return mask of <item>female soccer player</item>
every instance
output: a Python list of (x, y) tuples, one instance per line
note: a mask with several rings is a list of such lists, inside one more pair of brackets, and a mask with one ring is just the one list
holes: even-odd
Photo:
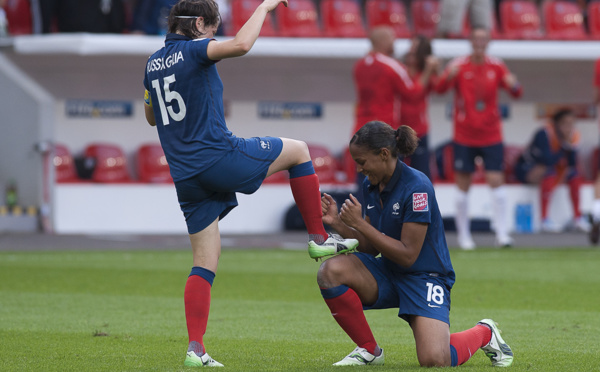
[(322, 197), (323, 220), (343, 236), (355, 238), (360, 241), (358, 253), (336, 256), (324, 261), (319, 270), (317, 280), (326, 303), (340, 326), (357, 345), (356, 349), (334, 365), (384, 364), (384, 353), (374, 338), (362, 309), (399, 308), (399, 316), (408, 322), (413, 331), (419, 363), (423, 366), (455, 366), (465, 363), (478, 348), (482, 348), (495, 366), (509, 366), (513, 359), (512, 351), (502, 338), (495, 322), (490, 319), (481, 320), (475, 327), (459, 333), (449, 334), (450, 293), (455, 277), (445, 238), (442, 220), (431, 181), (423, 174), (404, 164), (398, 157), (411, 155), (417, 145), (417, 136), (411, 128), (402, 125), (397, 131), (383, 122), (373, 121), (362, 127), (350, 141), (350, 152), (357, 165), (357, 170), (367, 176), (363, 190), (366, 216), (362, 218), (361, 206), (353, 195), (346, 200), (339, 211), (333, 198), (326, 194)]
[(215, 0), (180, 0), (171, 10), (168, 20), (168, 32), (164, 46), (149, 58), (145, 72), (144, 85), (146, 89), (145, 110), (147, 121), (157, 129), (175, 185), (179, 202), (185, 217), (193, 251), (193, 267), (185, 288), (185, 307), (189, 345), (184, 365), (197, 366), (222, 366), (206, 353), (203, 342), (209, 312), (211, 287), (216, 273), (221, 249), (218, 221), (237, 205), (236, 192), (249, 194), (255, 192), (266, 177), (278, 171), (289, 170), (291, 190), (309, 232), (309, 253), (312, 259), (356, 249), (358, 242), (354, 240), (342, 240), (328, 235), (323, 227), (318, 178), (314, 171), (307, 145), (303, 142), (285, 138), (257, 137), (246, 139), (234, 136), (227, 127), (224, 118), (222, 97), (223, 86), (215, 65), (217, 61), (244, 55), (250, 50), (257, 39), (265, 18), (281, 3), (287, 6), (287, 0), (264, 0), (233, 39), (221, 42), (212, 39), (221, 21)]
[(436, 83), (439, 61), (436, 57), (432, 55), (432, 48), (429, 39), (424, 36), (420, 35), (413, 38), (410, 48), (403, 59), (409, 76), (415, 86), (419, 85), (423, 87), (421, 90), (416, 90), (414, 94), (408, 95), (403, 99), (400, 111), (400, 121), (395, 125), (391, 125), (395, 128), (399, 127), (401, 123), (414, 129), (419, 137), (419, 144), (414, 153), (410, 158), (410, 166), (422, 172), (431, 179), (430, 166), (430, 156), (428, 142), (429, 123), (428, 106), (428, 95), (433, 89)]

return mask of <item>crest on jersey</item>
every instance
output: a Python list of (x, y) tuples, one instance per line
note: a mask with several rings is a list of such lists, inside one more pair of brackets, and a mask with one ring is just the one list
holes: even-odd
[(392, 209), (392, 215), (397, 215), (399, 214), (400, 206), (399, 202), (395, 202), (397, 203), (393, 204)]
[(428, 194), (426, 193), (413, 193), (413, 211), (416, 212), (425, 212), (429, 211), (428, 204)]

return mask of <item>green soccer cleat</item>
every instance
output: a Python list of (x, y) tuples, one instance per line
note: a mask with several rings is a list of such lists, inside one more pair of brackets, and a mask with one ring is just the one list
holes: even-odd
[(202, 356), (198, 356), (194, 351), (188, 351), (184, 362), (184, 366), (197, 367), (224, 367), (224, 365), (218, 362), (213, 359), (205, 352)]
[(492, 335), (489, 343), (481, 348), (490, 359), (492, 363), (492, 366), (499, 367), (509, 367), (513, 361), (513, 353), (510, 347), (505, 342), (500, 335), (501, 331), (497, 326), (496, 322), (490, 319), (483, 319), (477, 323), (488, 327), (491, 329)]
[(320, 258), (337, 255), (354, 251), (358, 246), (358, 240), (354, 239), (344, 239), (338, 235), (330, 234), (328, 238), (325, 242), (319, 244), (311, 240), (308, 244), (308, 250), (309, 256), (317, 261)]
[(332, 364), (335, 366), (349, 366), (372, 365), (384, 365), (384, 353), (382, 348), (381, 353), (378, 357), (370, 353), (364, 348), (356, 347), (352, 352), (339, 362)]

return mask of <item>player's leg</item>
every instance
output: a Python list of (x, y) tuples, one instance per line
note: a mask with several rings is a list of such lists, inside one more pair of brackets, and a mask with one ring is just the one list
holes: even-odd
[(475, 161), (475, 154), (473, 148), (461, 145), (455, 143), (453, 147), (454, 151), (454, 173), (455, 183), (457, 187), (455, 204), (456, 202), (455, 222), (457, 233), (458, 243), (461, 248), (467, 250), (475, 249), (475, 244), (472, 238), (470, 228), (470, 222), (468, 214), (468, 193), (472, 180), (472, 174), (475, 168), (474, 159)]
[(437, 31), (439, 36), (444, 37), (458, 37), (462, 31), (464, 19), (470, 0), (446, 0), (441, 2), (440, 16), (440, 20)]
[(415, 340), (417, 356), (420, 365), (426, 367), (440, 367), (452, 365), (451, 351), (449, 347), (450, 343), (450, 333), (448, 324), (440, 320), (419, 316), (411, 316), (410, 320), (410, 324)]
[(582, 178), (575, 169), (572, 169), (567, 176), (567, 182), (569, 189), (570, 196), (574, 218), (573, 225), (574, 223), (574, 228), (582, 232), (590, 233), (591, 226), (588, 220), (582, 214), (579, 206), (580, 198), (580, 189), (583, 182)]
[(218, 362), (212, 359), (206, 352), (203, 342), (203, 337), (206, 331), (210, 305), (212, 284), (216, 273), (221, 250), (221, 244), (217, 218), (206, 228), (196, 233), (189, 235), (193, 252), (193, 268), (187, 280), (184, 293), (185, 311), (189, 342), (185, 362), (185, 366), (223, 366)]
[(514, 243), (508, 232), (508, 203), (503, 169), (504, 157), (504, 152), (503, 143), (485, 147), (481, 149), (486, 171), (486, 181), (491, 188), (492, 198), (492, 204), (493, 208), (492, 219), (495, 230), (497, 244), (502, 247), (509, 247)]
[(317, 279), (322, 295), (334, 318), (340, 326), (357, 345), (355, 350), (335, 365), (350, 365), (383, 364), (383, 350), (379, 348), (365, 317), (362, 304), (370, 305), (375, 303), (378, 298), (378, 282), (357, 254), (336, 256), (325, 261), (321, 266), (318, 273)]
[(589, 239), (592, 244), (597, 244), (600, 240), (600, 172), (599, 172), (594, 184), (594, 199), (592, 207), (592, 228), (590, 232)]
[(308, 147), (304, 142), (286, 138), (281, 138), (283, 144), (282, 151), (268, 169), (267, 176), (282, 170), (288, 170), (290, 177), (290, 185), (292, 193), (309, 233), (309, 254), (316, 259), (321, 257), (353, 250), (358, 246), (358, 241), (354, 239), (338, 239), (329, 236), (324, 227), (322, 220), (321, 197), (319, 181), (312, 163)]

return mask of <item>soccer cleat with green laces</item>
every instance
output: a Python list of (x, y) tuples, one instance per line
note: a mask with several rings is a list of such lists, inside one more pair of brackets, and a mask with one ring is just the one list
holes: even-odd
[(492, 366), (499, 367), (509, 367), (513, 361), (513, 353), (510, 347), (505, 342), (500, 335), (501, 331), (498, 327), (496, 322), (490, 319), (483, 319), (476, 324), (488, 326), (491, 329), (492, 335), (489, 343), (481, 348), (490, 359), (492, 363)]
[(193, 351), (188, 351), (185, 359), (184, 366), (199, 367), (223, 367), (224, 365), (218, 362), (213, 359), (206, 353), (200, 356), (199, 356)]
[(339, 362), (332, 364), (335, 366), (348, 366), (371, 365), (384, 365), (384, 353), (382, 348), (381, 353), (378, 357), (370, 353), (364, 348), (356, 347), (352, 352)]
[(330, 234), (327, 240), (320, 244), (317, 243), (312, 240), (308, 242), (308, 250), (309, 256), (317, 261), (320, 258), (337, 255), (354, 251), (358, 246), (358, 240), (354, 239), (344, 239), (338, 235)]

